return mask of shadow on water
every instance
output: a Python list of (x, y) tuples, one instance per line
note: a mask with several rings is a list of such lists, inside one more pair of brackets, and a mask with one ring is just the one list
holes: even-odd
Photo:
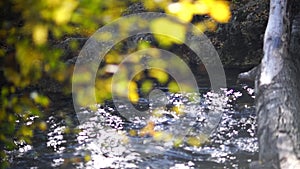
[[(81, 113), (94, 113), (90, 118), (80, 124), (76, 124), (76, 115), (69, 100), (62, 101), (53, 108), (51, 112), (46, 118), (48, 129), (44, 132), (36, 131), (34, 140), (32, 144), (19, 143), (20, 149), (10, 153), (11, 161), (11, 168), (175, 168), (243, 168), (247, 169), (250, 162), (257, 159), (258, 146), (256, 136), (256, 122), (255, 109), (253, 104), (254, 98), (254, 92), (253, 87), (245, 85), (235, 85), (237, 71), (231, 76), (227, 76), (228, 84), (228, 88), (224, 90), (225, 95), (224, 102), (221, 106), (211, 101), (212, 93), (205, 87), (200, 88), (200, 99), (189, 99), (184, 95), (166, 93), (168, 99), (166, 107), (151, 107), (145, 99), (143, 104), (149, 106), (147, 111), (152, 112), (159, 113), (160, 117), (152, 117), (151, 121), (155, 121), (154, 130), (163, 132), (172, 138), (170, 139), (160, 139), (163, 138), (169, 138), (160, 136), (157, 140), (155, 136), (134, 134), (134, 131), (140, 131), (146, 125), (147, 121), (143, 119), (137, 119), (130, 121), (124, 120), (112, 104), (98, 105), (96, 110), (82, 109)], [(210, 110), (215, 110), (216, 105), (220, 108), (218, 109), (222, 114), (221, 119), (214, 130), (207, 135), (207, 140), (199, 146), (188, 144), (187, 137), (202, 134), (204, 123), (208, 118)], [(171, 108), (182, 104), (184, 115), (179, 115)], [(130, 112), (130, 109), (125, 105), (120, 108)], [(177, 138), (182, 138), (181, 143), (175, 144)]]

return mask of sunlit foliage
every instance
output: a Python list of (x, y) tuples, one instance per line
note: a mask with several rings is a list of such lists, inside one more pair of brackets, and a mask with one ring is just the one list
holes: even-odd
[[(0, 13), (1, 17), (0, 30), (0, 56), (1, 96), (0, 103), (1, 107), (0, 114), (0, 151), (1, 167), (7, 167), (5, 151), (15, 149), (17, 140), (23, 140), (30, 144), (30, 139), (33, 135), (33, 129), (38, 128), (45, 131), (47, 127), (46, 122), (32, 123), (28, 125), (22, 125), (30, 119), (35, 119), (42, 116), (39, 110), (49, 106), (51, 102), (44, 92), (33, 87), (41, 83), (41, 79), (46, 76), (54, 81), (69, 84), (73, 66), (68, 66), (62, 61), (61, 57), (64, 51), (58, 48), (59, 44), (68, 37), (88, 37), (100, 27), (120, 17), (124, 11), (131, 3), (137, 1), (103, 0), (33, 0), (29, 1), (19, 0), (4, 0), (0, 2)], [(217, 22), (224, 23), (229, 21), (230, 17), (229, 5), (226, 1), (210, 0), (182, 0), (175, 2), (170, 0), (152, 1), (145, 0), (144, 3), (147, 9), (155, 11), (159, 9), (176, 16), (184, 22), (191, 22), (193, 15), (207, 15), (212, 18), (201, 23), (198, 23), (198, 27), (203, 31), (214, 29)], [(109, 99), (111, 94), (111, 78), (105, 77), (104, 72), (101, 83), (96, 83), (96, 88), (102, 93), (96, 96), (98, 100), (102, 100)], [(180, 34), (183, 40), (185, 31), (183, 26), (164, 20), (158, 20), (153, 24), (152, 29), (160, 29), (162, 25), (176, 27), (178, 31), (173, 33)], [(162, 83), (166, 82), (168, 77), (162, 70), (150, 70), (149, 75)], [(133, 82), (129, 82), (129, 99), (133, 102), (137, 102), (139, 97), (136, 91), (138, 86)], [(149, 123), (140, 133), (145, 134), (150, 133), (157, 140), (166, 139), (162, 137), (162, 133), (152, 131), (152, 123)], [(106, 57), (105, 63), (120, 63), (121, 59), (114, 53)], [(146, 94), (153, 85), (153, 81), (145, 81), (140, 87)], [(173, 91), (177, 91), (178, 85), (170, 82), (169, 86)], [(71, 49), (78, 50), (76, 42), (71, 44)], [(150, 47), (148, 43), (140, 45), (139, 49)], [(195, 138), (191, 138), (189, 143), (197, 145)], [(109, 34), (101, 38), (110, 39)], [(162, 43), (169, 43), (168, 41), (164, 42), (162, 39)], [(66, 93), (71, 90), (65, 90)], [(131, 134), (135, 134), (132, 130)]]

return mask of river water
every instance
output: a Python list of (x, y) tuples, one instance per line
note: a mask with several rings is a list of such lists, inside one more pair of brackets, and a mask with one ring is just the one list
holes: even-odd
[[(257, 160), (258, 146), (256, 135), (256, 118), (254, 105), (254, 92), (253, 87), (246, 85), (239, 85), (235, 84), (236, 73), (227, 77), (229, 87), (223, 89), (224, 95), (222, 102), (212, 102), (214, 93), (210, 91), (208, 86), (199, 88), (199, 95), (193, 97), (198, 99), (187, 99), (189, 94), (176, 94), (166, 93), (167, 102), (163, 107), (150, 105), (146, 99), (141, 101), (138, 107), (152, 113), (156, 112), (160, 115), (151, 118), (153, 130), (158, 131), (157, 135), (146, 134), (136, 134), (149, 124), (149, 119), (136, 119), (132, 121), (128, 121), (122, 117), (110, 101), (101, 105), (96, 105), (96, 109), (91, 110), (83, 107), (80, 113), (86, 113), (90, 115), (86, 120), (78, 122), (76, 115), (72, 107), (72, 103), (69, 99), (59, 100), (56, 105), (48, 110), (45, 117), (48, 127), (46, 131), (36, 131), (32, 144), (19, 143), (19, 149), (10, 153), (11, 168), (17, 169), (22, 168), (174, 168), (214, 168), (218, 169), (231, 168), (247, 169), (251, 161)], [(208, 120), (211, 111), (218, 111), (220, 118), (217, 122)], [(206, 121), (215, 127), (210, 131), (206, 131), (204, 125)], [(125, 105), (119, 104), (119, 109), (129, 112), (133, 111)], [(181, 106), (183, 114), (179, 114), (171, 108)], [(188, 138), (198, 138), (196, 142)]]

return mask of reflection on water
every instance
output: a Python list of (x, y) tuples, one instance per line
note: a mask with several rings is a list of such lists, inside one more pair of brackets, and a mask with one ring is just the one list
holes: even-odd
[[(189, 97), (185, 95), (173, 94), (167, 94), (167, 103), (166, 107), (162, 107), (158, 104), (149, 104), (148, 112), (156, 115), (149, 118), (155, 123), (153, 127), (155, 131), (161, 131), (164, 135), (155, 138), (156, 135), (140, 135), (131, 133), (135, 131), (139, 132), (147, 123), (147, 119), (138, 119), (127, 121), (119, 115), (112, 103), (104, 105), (97, 105), (97, 110), (82, 109), (80, 113), (85, 113), (89, 114), (89, 118), (75, 127), (70, 127), (74, 117), (74, 113), (71, 108), (52, 113), (47, 119), (48, 128), (47, 133), (37, 132), (32, 146), (24, 143), (20, 143), (20, 150), (11, 153), (11, 168), (51, 168), (55, 167), (62, 168), (174, 168), (248, 168), (248, 163), (257, 158), (258, 146), (255, 136), (256, 124), (256, 118), (253, 105), (253, 89), (248, 86), (225, 89), (226, 97), (222, 98), (222, 102), (214, 100), (215, 94), (206, 90), (201, 91), (200, 99)], [(198, 135), (202, 133), (209, 134), (206, 139), (200, 146), (192, 146), (195, 144), (189, 144), (189, 137)], [(184, 113), (179, 115), (173, 107), (180, 107)], [(222, 113), (221, 120), (217, 118), (215, 112)], [(126, 105), (121, 105), (120, 108), (130, 112)], [(143, 104), (148, 105), (147, 100), (145, 99)], [(211, 126), (218, 126), (211, 131)]]

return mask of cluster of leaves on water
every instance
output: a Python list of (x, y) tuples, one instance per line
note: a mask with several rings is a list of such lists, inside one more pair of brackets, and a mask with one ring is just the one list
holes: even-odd
[[(54, 81), (59, 82), (70, 83), (70, 77), (72, 74), (72, 66), (68, 66), (60, 60), (64, 51), (55, 47), (57, 45), (68, 37), (88, 37), (102, 26), (121, 16), (122, 12), (132, 3), (138, 1), (100, 0), (45, 0), (41, 1), (37, 0), (26, 1), (18, 0), (4, 0), (0, 2), (0, 13), (1, 17), (0, 30), (0, 56), (1, 96), (0, 103), (1, 107), (0, 114), (0, 151), (1, 167), (7, 166), (6, 159), (6, 151), (16, 148), (16, 143), (21, 140), (30, 143), (30, 139), (33, 137), (34, 129), (47, 130), (46, 122), (41, 122), (25, 123), (31, 120), (34, 121), (43, 115), (40, 110), (49, 107), (51, 103), (56, 101), (48, 98), (46, 93), (36, 88), (43, 78), (47, 76)], [(182, 0), (174, 2), (172, 0), (152, 1), (145, 0), (144, 3), (149, 10), (155, 10), (159, 9), (176, 16), (186, 22), (190, 22), (194, 15), (207, 15), (212, 17), (196, 25), (203, 31), (214, 29), (217, 22), (224, 23), (229, 21), (230, 17), (229, 5), (227, 1), (209, 0)], [(105, 95), (99, 95), (99, 100), (107, 99), (109, 94), (111, 78), (103, 78), (101, 82), (106, 86), (103, 91), (103, 87), (99, 87)], [(152, 29), (162, 29), (161, 25), (181, 28), (180, 26), (165, 20), (158, 20), (152, 27)], [(131, 92), (129, 95), (130, 100), (134, 102), (138, 100), (138, 95), (134, 93), (137, 86), (133, 81), (129, 86)], [(153, 70), (150, 75), (163, 82), (166, 80), (164, 71)], [(150, 81), (146, 81), (142, 85), (143, 90), (148, 91), (153, 85)], [(107, 57), (106, 63), (114, 62), (118, 57)], [(72, 49), (76, 50), (79, 44), (71, 44)], [(177, 29), (181, 31), (176, 33), (184, 35), (185, 29)], [(154, 137), (159, 137), (159, 133), (157, 133)], [(176, 83), (171, 85), (176, 87)]]

